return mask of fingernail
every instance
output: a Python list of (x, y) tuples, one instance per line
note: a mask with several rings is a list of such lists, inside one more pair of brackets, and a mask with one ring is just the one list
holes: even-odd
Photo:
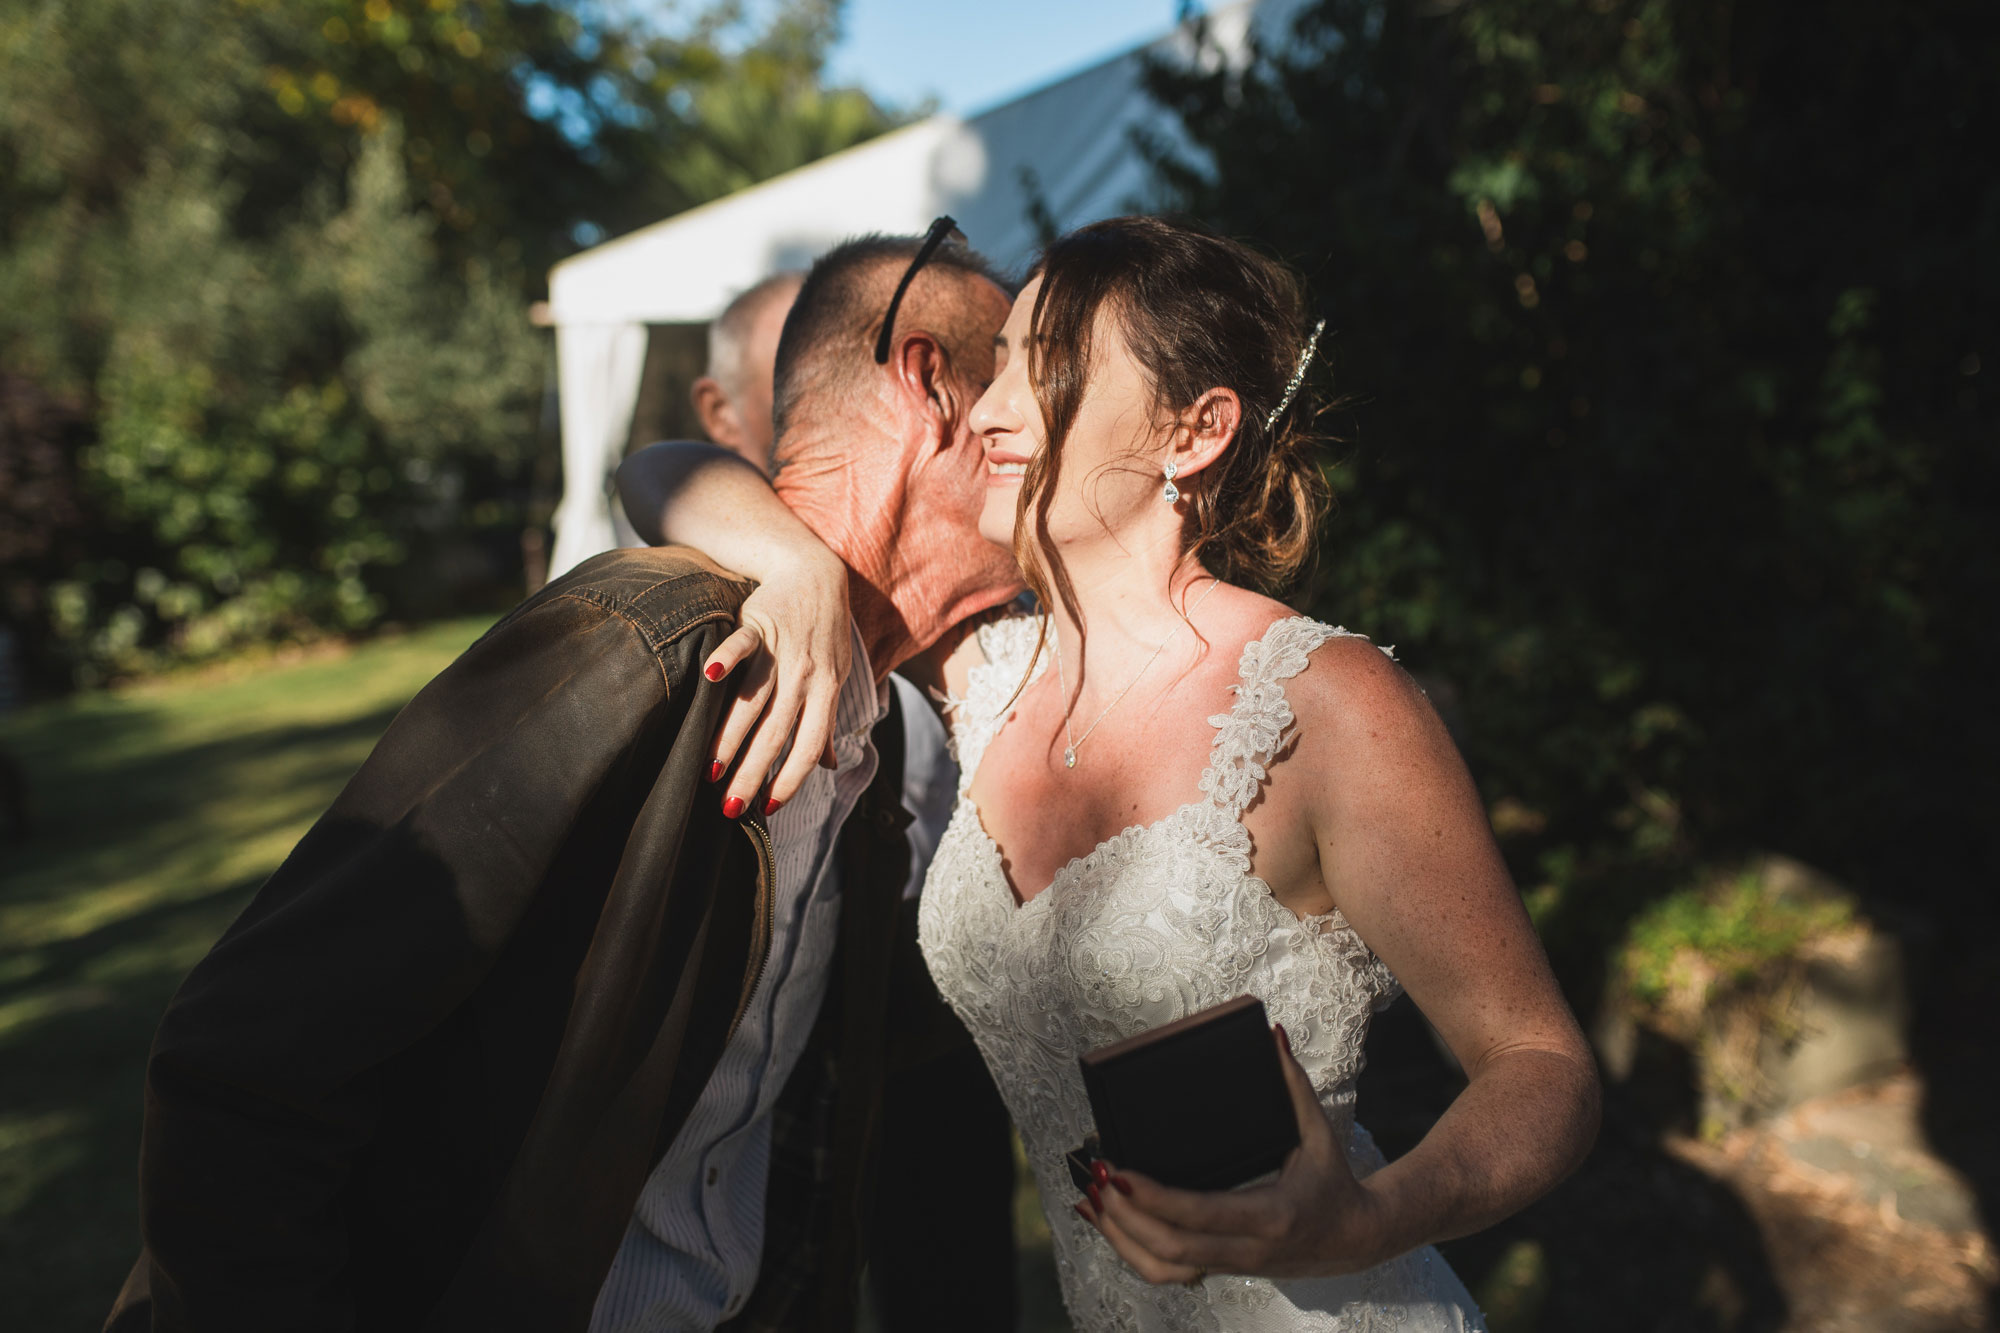
[(724, 764), (719, 760), (714, 760), (711, 764), (707, 780), (711, 783), (718, 782), (724, 771)]
[(1109, 1168), (1102, 1160), (1092, 1162), (1091, 1171), (1094, 1182), (1099, 1185), (1108, 1184), (1110, 1177)]
[(1095, 1220), (1093, 1214), (1082, 1202), (1073, 1205), (1074, 1211), (1088, 1224), (1094, 1225)]
[(711, 662), (706, 667), (704, 673), (710, 682), (719, 682), (725, 674), (723, 666), (718, 662)]
[(1282, 1024), (1275, 1024), (1275, 1031), (1286, 1053), (1291, 1054), (1291, 1046), (1288, 1034)]
[(1121, 1176), (1113, 1176), (1110, 1181), (1120, 1192), (1129, 1197), (1133, 1192), (1132, 1188), (1127, 1179)]
[(763, 812), (766, 817), (774, 815), (783, 803), (783, 802), (775, 798), (770, 798), (766, 800)]
[(1102, 1212), (1103, 1208), (1101, 1193), (1097, 1183), (1093, 1183), (1086, 1189), (1093, 1209)]
[(726, 818), (734, 819), (739, 818), (746, 808), (746, 802), (740, 797), (730, 796), (723, 803), (723, 812)]

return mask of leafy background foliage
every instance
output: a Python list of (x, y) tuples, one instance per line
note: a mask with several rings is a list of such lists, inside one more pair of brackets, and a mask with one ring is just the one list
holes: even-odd
[[(1244, 68), (1154, 69), (1150, 81), (1202, 152), (1153, 151), (1186, 210), (1289, 257), (1308, 277), (1337, 335), (1319, 375), (1337, 504), (1308, 597), (1316, 612), (1394, 643), (1452, 725), (1565, 989), (1606, 1052), (1636, 1030), (1592, 1160), (1545, 1202), (1447, 1250), (1501, 1328), (1787, 1328), (1787, 1304), (1863, 1278), (1795, 1265), (1786, 1291), (1745, 1202), (1661, 1149), (1662, 1135), (1721, 1132), (1750, 1090), (1721, 1035), (1747, 1014), (1751, 1065), (1774, 1027), (1757, 997), (1779, 994), (1813, 936), (1848, 928), (1847, 911), (1790, 902), (1751, 872), (1772, 852), (1821, 868), (1858, 891), (1853, 927), (1887, 933), (1908, 964), (1908, 1044), (1923, 1139), (1969, 1183), (1987, 1228), (2000, 1213), (2000, 1155), (1990, 1130), (2000, 1023), (1988, 946), (2000, 923), (1995, 754), (2000, 467), (1993, 399), (2000, 181), (1984, 163), (1999, 136), (1992, 17), (1974, 3), (1768, 0), (1316, 0), (1287, 39)], [(1395, 1152), (1413, 1145), (1456, 1088), (1446, 1079), (1416, 1115), (1428, 1055), (1420, 1024), (1394, 1048), (1388, 1014), (1372, 1042), (1369, 1124)]]
[(756, 30), (729, 4), (687, 12), (672, 36), (596, 4), (444, 0), (37, 0), (0, 15), (0, 407), (0, 612), (21, 633), (42, 686), (91, 682), (264, 639), (306, 637), (518, 594), (518, 534), (538, 517), (530, 490), (548, 348), (525, 317), (551, 263), (584, 242), (645, 223), (873, 135), (892, 120), (862, 92), (822, 87), (821, 70), (840, 12), (830, 0), (780, 4)]
[(1308, 273), (1338, 334), (1321, 384), (1357, 401), (1329, 417), (1340, 504), (1311, 597), (1331, 615), (1371, 629), (1438, 685), (1546, 934), (1598, 950), (1606, 933), (1694, 859), (1777, 846), (1896, 895), (1962, 895), (1991, 882), (1994, 710), (1970, 705), (1995, 665), (1995, 425), (1979, 357), (1991, 339), (2000, 191), (1979, 164), (1995, 137), (1989, 45), (1965, 40), (1970, 7), (1602, 0), (1508, 0), (1423, 6), (1324, 0), (1301, 15), (1296, 40), (1243, 71), (1155, 69), (1152, 82), (1207, 154), (1190, 162), (1156, 150), (1189, 211), (1286, 253)]

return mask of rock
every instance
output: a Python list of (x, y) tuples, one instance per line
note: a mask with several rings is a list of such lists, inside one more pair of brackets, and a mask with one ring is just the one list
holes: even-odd
[(1639, 1027), (1630, 1005), (1618, 1002), (1618, 997), (1612, 997), (1599, 1006), (1593, 1020), (1589, 1036), (1605, 1077), (1614, 1083), (1624, 1083), (1633, 1072), (1639, 1041)]
[(1688, 1052), (1703, 1134), (1715, 1135), (1844, 1088), (1885, 1077), (1906, 1063), (1909, 1007), (1904, 952), (1896, 936), (1865, 916), (1857, 895), (1822, 872), (1788, 857), (1768, 855), (1725, 870), (1660, 902), (1639, 918), (1615, 965), (1591, 1034), (1608, 1079), (1617, 1084), (1634, 1075), (1636, 1054), (1649, 1033)]
[(1767, 1107), (1790, 1107), (1837, 1090), (1886, 1076), (1905, 1063), (1908, 1053), (1905, 1037), (1909, 1005), (1902, 951), (1895, 939), (1864, 924), (1836, 938), (1815, 943), (1803, 959), (1805, 977), (1793, 996), (1786, 1026), (1793, 1030), (1789, 1037), (1767, 1030), (1759, 1057)]
[(1854, 1194), (1879, 1210), (1887, 1207), (1898, 1219), (1948, 1232), (1978, 1233), (1981, 1229), (1977, 1200), (1966, 1179), (1932, 1150), (1921, 1128), (1922, 1089), (1913, 1075), (1903, 1071), (1879, 1083), (1803, 1104), (1771, 1126), (1790, 1159), (1839, 1177)]
[(2000, 1266), (1980, 1223), (1975, 1193), (1966, 1179), (1928, 1145), (1922, 1124), (1927, 1091), (1914, 1071), (1906, 1069), (1880, 1082), (1845, 1089), (1705, 1142), (1667, 1136), (1666, 1151), (1730, 1190), (1754, 1220), (1764, 1262), (1784, 1296), (1786, 1333), (1944, 1333), (1993, 1328), (1989, 1301)]

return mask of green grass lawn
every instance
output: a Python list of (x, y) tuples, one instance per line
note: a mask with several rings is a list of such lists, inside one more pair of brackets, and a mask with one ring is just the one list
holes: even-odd
[(0, 742), (18, 758), (28, 775), (40, 821), (30, 841), (0, 845), (0, 1310), (0, 1326), (18, 1333), (97, 1328), (138, 1249), (135, 1180), (143, 1067), (153, 1028), (174, 988), (358, 766), (401, 705), (491, 623), (484, 618), (441, 623), (295, 663), (273, 661), (45, 705), (0, 719)]
[[(9, 1333), (96, 1329), (138, 1250), (135, 1180), (144, 1063), (154, 1027), (175, 987), (356, 769), (399, 708), (490, 623), (480, 619), (447, 622), (296, 662), (268, 661), (45, 705), (0, 719), (0, 741), (28, 772), (40, 824), (26, 844), (0, 843), (0, 1328)], [(1022, 1245), (1022, 1324), (1033, 1331), (1065, 1328), (1033, 1183), (1023, 1169), (1016, 1230)]]

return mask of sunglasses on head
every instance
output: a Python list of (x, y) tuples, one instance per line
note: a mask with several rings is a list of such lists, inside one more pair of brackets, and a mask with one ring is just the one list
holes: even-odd
[(895, 321), (900, 306), (913, 279), (948, 238), (965, 245), (966, 238), (949, 215), (941, 215), (933, 221), (910, 264), (902, 276), (890, 301), (874, 351), (874, 362), (885, 365), (889, 358)]

